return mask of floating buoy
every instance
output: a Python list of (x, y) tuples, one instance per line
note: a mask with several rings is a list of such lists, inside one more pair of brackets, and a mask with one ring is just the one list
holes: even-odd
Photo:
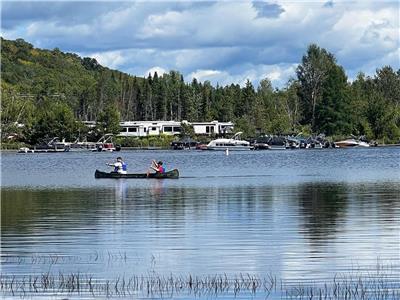
[(226, 148), (225, 153), (227, 155), (229, 155), (229, 150), (230, 149)]

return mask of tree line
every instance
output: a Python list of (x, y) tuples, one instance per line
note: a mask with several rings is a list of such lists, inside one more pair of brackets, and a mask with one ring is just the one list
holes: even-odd
[(259, 133), (278, 134), (302, 132), (306, 134), (321, 133), (330, 136), (364, 135), (370, 139), (384, 140), (388, 142), (398, 142), (400, 137), (400, 72), (387, 65), (377, 70), (375, 76), (367, 76), (360, 72), (355, 80), (349, 81), (343, 67), (338, 64), (333, 54), (313, 43), (309, 46), (293, 76), (283, 88), (274, 88), (268, 78), (262, 79), (256, 88), (248, 79), (244, 86), (236, 84), (213, 86), (209, 81), (201, 82), (195, 79), (187, 83), (178, 71), (138, 77), (104, 67), (92, 58), (82, 58), (72, 53), (63, 53), (59, 49), (47, 50), (38, 49), (21, 39), (10, 41), (2, 38), (1, 64), (2, 116), (2, 141), (15, 131), (19, 139), (29, 143), (35, 143), (47, 137), (56, 136), (70, 140), (89, 133), (81, 121), (97, 121), (96, 135), (108, 132), (118, 133), (118, 121), (143, 120), (234, 121), (237, 130), (244, 131), (246, 136), (254, 136)]

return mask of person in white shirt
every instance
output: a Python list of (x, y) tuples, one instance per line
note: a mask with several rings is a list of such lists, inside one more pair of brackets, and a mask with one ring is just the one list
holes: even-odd
[(114, 170), (112, 172), (118, 173), (121, 174), (127, 174), (127, 167), (126, 163), (124, 163), (121, 157), (117, 157), (116, 162), (114, 163), (108, 164), (106, 165), (114, 167)]

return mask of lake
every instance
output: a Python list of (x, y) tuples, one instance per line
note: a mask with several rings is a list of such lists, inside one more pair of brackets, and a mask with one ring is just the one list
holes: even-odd
[[(351, 299), (400, 299), (400, 148), (332, 149), (232, 152), (227, 156), (222, 152), (196, 151), (124, 151), (112, 153), (85, 153), (29, 154), (1, 153), (1, 268), (0, 291), (4, 297), (53, 298), (78, 298), (197, 299), (230, 298), (245, 299), (307, 299), (320, 299), (324, 296), (342, 300), (349, 293)], [(94, 179), (94, 170), (109, 170), (105, 163), (113, 161), (119, 155), (127, 162), (129, 172), (145, 172), (152, 159), (162, 160), (167, 169), (178, 168), (182, 178), (165, 180), (147, 179)]]

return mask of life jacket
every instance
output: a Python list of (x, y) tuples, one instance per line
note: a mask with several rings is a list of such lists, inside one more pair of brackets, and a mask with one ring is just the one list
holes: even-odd
[(161, 173), (165, 173), (165, 168), (163, 166), (159, 166), (158, 168), (158, 172)]
[[(122, 171), (127, 171), (127, 164), (123, 162), (121, 163), (122, 165)], [(114, 168), (114, 172), (118, 172), (120, 171), (120, 167), (115, 166)]]

